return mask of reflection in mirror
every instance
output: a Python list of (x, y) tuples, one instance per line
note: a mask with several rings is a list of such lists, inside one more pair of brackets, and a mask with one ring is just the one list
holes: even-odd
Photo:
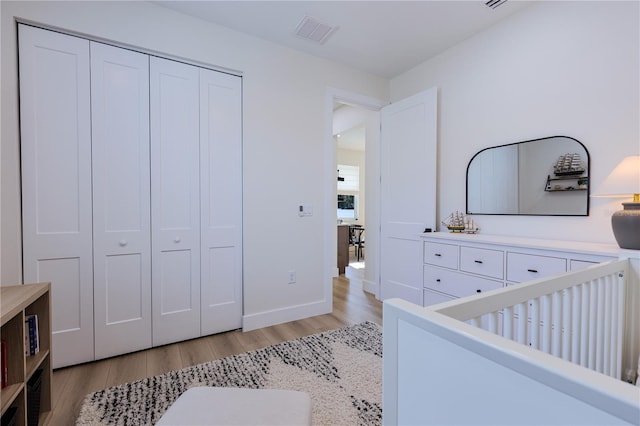
[(575, 139), (564, 136), (556, 136), (488, 148), (477, 153), (470, 161), (467, 170), (467, 191), (466, 210), (468, 214), (589, 216), (589, 154), (584, 145)]

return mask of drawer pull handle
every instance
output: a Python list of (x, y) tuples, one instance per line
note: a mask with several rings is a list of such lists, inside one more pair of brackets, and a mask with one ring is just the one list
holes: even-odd
[(435, 253), (436, 258), (437, 257), (441, 257), (442, 255), (439, 253)]
[(533, 269), (529, 269), (526, 271), (533, 273), (538, 273), (538, 270)]
[(484, 262), (480, 260), (475, 260), (474, 262), (478, 264), (482, 264)]
[(476, 291), (477, 293), (481, 293), (481, 289), (477, 289)]
[(440, 279), (436, 279), (436, 282), (440, 282), (441, 280)]

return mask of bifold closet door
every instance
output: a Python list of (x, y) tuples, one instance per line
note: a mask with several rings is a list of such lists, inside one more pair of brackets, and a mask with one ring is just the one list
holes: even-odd
[(50, 281), (52, 285), (52, 356), (54, 368), (88, 361), (94, 358), (92, 246), (90, 77), (89, 41), (82, 39), (19, 24), (19, 55), (22, 179), (23, 259), (24, 282)]
[(151, 148), (152, 258), (152, 298), (153, 344), (155, 346), (200, 336), (200, 200), (199, 165), (199, 68), (174, 61), (150, 57)]
[(202, 257), (201, 280), (201, 326), (203, 336), (242, 327), (242, 143), (241, 78), (210, 70), (200, 69), (200, 160), (201, 182), (201, 247)]
[(151, 347), (151, 275), (149, 109), (149, 59), (147, 55), (103, 44), (91, 42), (91, 70), (93, 205), (95, 355), (97, 359)]

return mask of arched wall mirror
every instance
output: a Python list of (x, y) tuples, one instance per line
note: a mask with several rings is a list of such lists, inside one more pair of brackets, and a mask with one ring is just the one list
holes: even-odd
[(467, 168), (466, 214), (511, 215), (589, 216), (589, 171), (590, 164), (589, 153), (582, 143), (573, 138), (564, 136), (549, 137), (487, 148), (474, 155)]

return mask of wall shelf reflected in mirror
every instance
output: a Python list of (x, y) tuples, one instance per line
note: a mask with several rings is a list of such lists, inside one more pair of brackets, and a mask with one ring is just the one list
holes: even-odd
[(507, 215), (589, 216), (589, 181), (590, 161), (589, 152), (583, 144), (574, 138), (563, 136), (554, 136), (491, 147), (481, 150), (473, 156), (467, 167), (466, 194), (466, 214)]

